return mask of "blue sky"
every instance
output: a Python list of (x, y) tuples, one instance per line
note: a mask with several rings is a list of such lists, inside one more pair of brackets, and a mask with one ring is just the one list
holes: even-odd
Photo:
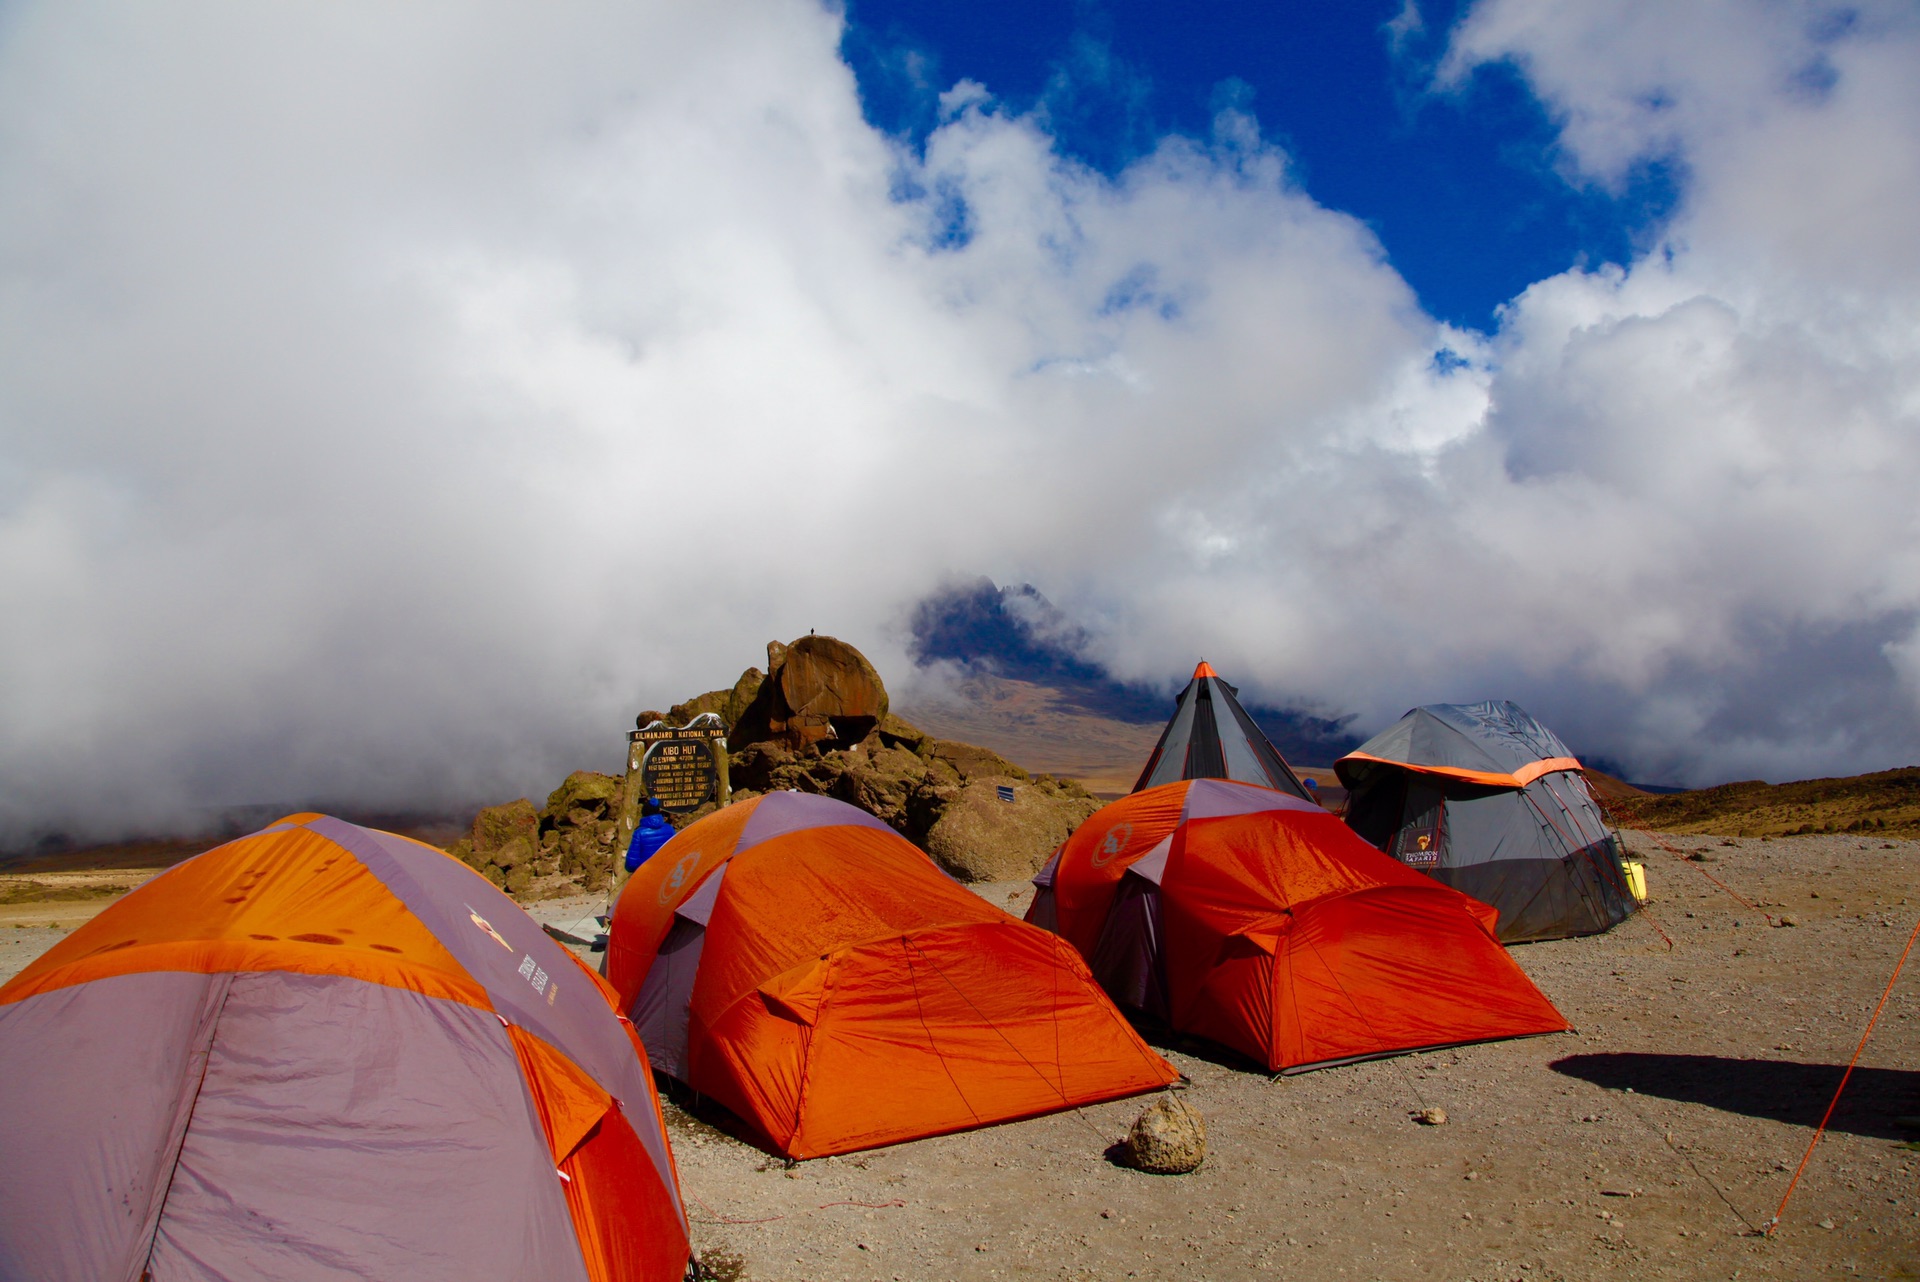
[(859, 78), (863, 110), (875, 127), (917, 142), (938, 122), (937, 95), (962, 78), (977, 81), (1014, 111), (1042, 110), (1063, 154), (1113, 175), (1173, 132), (1204, 138), (1221, 106), (1235, 105), (1257, 116), (1264, 136), (1287, 151), (1297, 179), (1317, 201), (1365, 220), (1431, 315), (1454, 324), (1487, 331), (1495, 309), (1532, 283), (1571, 268), (1627, 263), (1653, 240), (1676, 202), (1678, 177), (1669, 163), (1649, 159), (1613, 185), (1578, 178), (1560, 161), (1558, 129), (1516, 68), (1504, 62), (1479, 66), (1463, 84), (1435, 90), (1432, 79), (1462, 6), (1447, 0), (1431, 0), (1410, 15), (1397, 0), (1295, 5), (1228, 0), (1206, 5), (990, 0), (964, 5), (898, 0), (850, 0), (842, 51)]

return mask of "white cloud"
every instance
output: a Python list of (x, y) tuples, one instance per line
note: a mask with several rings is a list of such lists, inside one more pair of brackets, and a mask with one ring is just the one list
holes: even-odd
[[(1210, 140), (1171, 139), (1113, 181), (1061, 160), (1039, 121), (1005, 114), (982, 86), (956, 86), (921, 158), (869, 129), (826, 11), (788, 4), (513, 8), (20, 6), (0, 26), (0, 595), (0, 822), (153, 820), (197, 802), (348, 797), (379, 804), (543, 788), (570, 766), (614, 761), (630, 713), (730, 679), (767, 638), (831, 630), (902, 672), (900, 620), (917, 597), (955, 574), (1033, 581), (1101, 631), (1101, 653), (1122, 675), (1161, 678), (1205, 654), (1268, 698), (1309, 698), (1376, 723), (1414, 701), (1514, 694), (1587, 744), (1652, 773), (1799, 772), (1890, 764), (1920, 744), (1913, 707), (1880, 699), (1920, 601), (1914, 537), (1917, 251), (1898, 229), (1915, 188), (1914, 31), (1883, 13), (1836, 37), (1706, 4), (1675, 34), (1601, 4), (1477, 8), (1450, 65), (1513, 56), (1566, 121), (1569, 172), (1611, 182), (1644, 155), (1677, 156), (1691, 177), (1668, 242), (1630, 270), (1544, 280), (1511, 305), (1496, 336), (1454, 334), (1424, 315), (1363, 224), (1313, 202), (1247, 116), (1227, 112)], [(1851, 731), (1820, 720), (1819, 708), (1866, 711)]]

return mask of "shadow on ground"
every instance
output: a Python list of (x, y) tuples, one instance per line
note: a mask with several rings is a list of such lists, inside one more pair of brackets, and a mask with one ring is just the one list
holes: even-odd
[[(1630, 1089), (1634, 1092), (1807, 1127), (1817, 1125), (1841, 1079), (1845, 1066), (1699, 1055), (1622, 1052), (1575, 1055), (1551, 1062), (1552, 1070), (1609, 1089)], [(1853, 1072), (1828, 1129), (1877, 1139), (1904, 1139), (1920, 1135), (1920, 1071), (1859, 1067)]]

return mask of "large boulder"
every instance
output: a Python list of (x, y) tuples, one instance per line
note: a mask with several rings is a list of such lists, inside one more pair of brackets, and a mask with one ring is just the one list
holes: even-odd
[(546, 826), (554, 826), (564, 821), (578, 825), (582, 820), (568, 818), (576, 810), (583, 811), (594, 820), (605, 817), (617, 803), (622, 784), (620, 778), (596, 772), (582, 770), (571, 773), (561, 785), (550, 794), (541, 816)]
[(769, 670), (737, 722), (731, 740), (742, 744), (775, 741), (797, 750), (824, 744), (845, 747), (863, 740), (888, 715), (888, 697), (877, 671), (856, 648), (829, 636), (808, 635), (786, 646), (774, 641), (768, 644)]
[(1052, 779), (1038, 785), (1021, 775), (969, 776), (947, 801), (925, 837), (925, 849), (952, 874), (968, 881), (1002, 881), (1030, 878), (1076, 827), (1099, 808), (1099, 803), (1082, 790), (1063, 788)]

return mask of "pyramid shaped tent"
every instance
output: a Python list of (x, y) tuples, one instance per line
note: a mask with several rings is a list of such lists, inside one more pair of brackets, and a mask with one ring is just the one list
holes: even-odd
[(1119, 799), (1081, 824), (1039, 875), (1028, 921), (1054, 929), (1086, 955), (1092, 972), (1116, 1000), (1250, 1056), (1271, 1071), (1290, 1072), (1442, 1046), (1565, 1030), (1568, 1024), (1492, 937), (1493, 910), (1413, 872), (1365, 844), (1322, 808), (1261, 787), (1213, 779), (1166, 784)]
[(1281, 790), (1306, 800), (1313, 799), (1272, 744), (1237, 701), (1235, 688), (1220, 679), (1208, 663), (1201, 661), (1177, 701), (1175, 713), (1165, 729), (1132, 792), (1188, 779), (1226, 779)]
[(601, 982), (483, 877), (436, 848), (306, 812), (178, 864), (102, 911), (0, 989), (0, 1278), (518, 1278), (678, 1282), (688, 1259), (687, 1225), (648, 1065)]
[(1139, 1039), (1064, 942), (1011, 916), (950, 879), (922, 852), (870, 814), (829, 797), (778, 791), (730, 806), (689, 825), (640, 868), (624, 887), (610, 926), (608, 974), (655, 1067), (726, 1106), (776, 1152), (794, 1158), (825, 1156), (995, 1123), (1154, 1090), (1178, 1074)]
[(1356, 833), (1395, 858), (1498, 909), (1498, 936), (1507, 943), (1603, 932), (1632, 913), (1637, 906), (1622, 868), (1619, 838), (1609, 830), (1572, 753), (1550, 730), (1510, 700), (1418, 707), (1335, 764), (1349, 795), (1346, 820)]

